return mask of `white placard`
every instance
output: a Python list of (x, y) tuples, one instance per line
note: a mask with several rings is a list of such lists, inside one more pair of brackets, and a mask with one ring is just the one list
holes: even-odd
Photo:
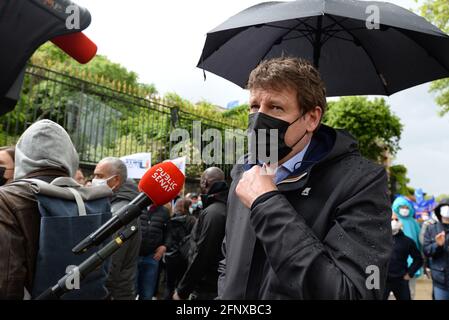
[(144, 174), (151, 166), (151, 153), (139, 153), (135, 154), (129, 155), (119, 158), (124, 162), (127, 167), (128, 173), (128, 178), (135, 179), (141, 179)]
[(185, 177), (186, 173), (186, 163), (187, 157), (185, 156), (177, 158), (174, 159), (166, 160), (163, 162), (169, 161), (173, 162), (184, 175)]

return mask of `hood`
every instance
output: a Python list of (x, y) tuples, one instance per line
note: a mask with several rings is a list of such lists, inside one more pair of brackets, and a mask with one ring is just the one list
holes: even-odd
[[(420, 227), (418, 223), (414, 218), (415, 211), (412, 203), (402, 196), (398, 196), (393, 203), (392, 207), (394, 212), (398, 218), (401, 222), (403, 226), (402, 230), (405, 236), (406, 236), (414, 241), (418, 249), (421, 250), (421, 243), (419, 239), (420, 231)], [(406, 206), (410, 209), (408, 217), (404, 217), (399, 214), (399, 208), (402, 206)]]
[[(412, 203), (405, 198), (401, 196), (400, 196), (396, 198), (393, 203), (392, 208), (394, 212), (398, 217), (401, 221), (405, 219), (414, 219), (415, 211), (414, 207), (413, 207)], [(399, 213), (399, 208), (402, 206), (406, 206), (408, 207), (410, 211), (408, 216), (406, 217), (401, 216)]]
[(22, 135), (16, 145), (15, 162), (15, 169), (14, 178), (15, 180), (23, 178), (32, 172), (45, 168), (63, 169), (70, 177), (74, 176), (79, 164), (79, 158), (70, 137), (63, 127), (52, 121), (48, 120), (40, 120), (29, 127)]
[(203, 208), (204, 209), (211, 204), (216, 201), (222, 202), (226, 204), (229, 188), (226, 182), (224, 181), (217, 181), (212, 184), (207, 194), (202, 194), (201, 197)]
[(139, 194), (137, 184), (131, 179), (127, 179), (123, 185), (118, 189), (116, 193), (114, 193), (114, 200), (125, 200), (132, 201)]
[(440, 210), (442, 206), (449, 205), (449, 199), (442, 199), (435, 208), (434, 210), (435, 214), (440, 222), (442, 222), (442, 220)]

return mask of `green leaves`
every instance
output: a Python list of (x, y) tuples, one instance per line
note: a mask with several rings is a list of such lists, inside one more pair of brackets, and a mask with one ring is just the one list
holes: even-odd
[(336, 102), (332, 101), (328, 103), (328, 108), (323, 119), (323, 123), (335, 128), (347, 129), (358, 141), (360, 152), (366, 157), (383, 164), (389, 156), (394, 156), (399, 149), (399, 142), (403, 126), (398, 117), (393, 114), (384, 99), (375, 99), (371, 101), (364, 97), (344, 97)]
[(407, 176), (407, 168), (403, 165), (394, 165), (389, 168), (389, 181), (390, 185), (389, 188), (394, 196), (396, 194), (401, 194), (406, 196), (413, 195), (415, 191), (407, 184), (411, 181)]
[[(432, 23), (445, 32), (449, 33), (449, 0), (425, 0), (423, 4), (419, 9), (419, 13)], [(434, 81), (431, 85), (430, 91), (437, 94), (436, 102), (441, 108), (439, 113), (440, 117), (449, 112), (449, 78), (440, 80)]]

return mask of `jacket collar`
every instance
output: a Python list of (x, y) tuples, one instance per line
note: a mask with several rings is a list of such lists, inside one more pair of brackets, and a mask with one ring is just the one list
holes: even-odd
[[(279, 191), (288, 191), (295, 190), (304, 186), (307, 182), (311, 172), (316, 166), (320, 166), (334, 161), (346, 155), (353, 153), (359, 154), (357, 142), (353, 136), (344, 130), (334, 129), (321, 123), (320, 127), (313, 136), (303, 161), (302, 165), (289, 176), (277, 184)], [(248, 170), (253, 166), (246, 163), (247, 156), (245, 156), (245, 164), (235, 165), (230, 175), (234, 179), (240, 176), (243, 172)]]

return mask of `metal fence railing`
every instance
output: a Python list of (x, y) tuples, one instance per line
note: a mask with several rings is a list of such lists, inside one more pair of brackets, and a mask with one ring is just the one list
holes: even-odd
[[(62, 125), (70, 135), (79, 154), (81, 164), (92, 166), (104, 157), (111, 156), (119, 157), (130, 154), (142, 152), (152, 152), (152, 163), (157, 163), (170, 157), (170, 150), (174, 143), (169, 137), (174, 128), (184, 128), (191, 133), (194, 121), (201, 121), (201, 131), (212, 128), (222, 131), (226, 129), (243, 129), (231, 119), (225, 122), (211, 119), (183, 110), (182, 106), (167, 105), (156, 99), (150, 99), (112, 89), (103, 85), (34, 65), (28, 65), (20, 100), (14, 110), (0, 117), (0, 145), (13, 145), (26, 128), (36, 121), (42, 119), (50, 119)], [(198, 177), (199, 173), (206, 168), (205, 164), (187, 165), (187, 176)], [(229, 174), (232, 164), (215, 164)]]

